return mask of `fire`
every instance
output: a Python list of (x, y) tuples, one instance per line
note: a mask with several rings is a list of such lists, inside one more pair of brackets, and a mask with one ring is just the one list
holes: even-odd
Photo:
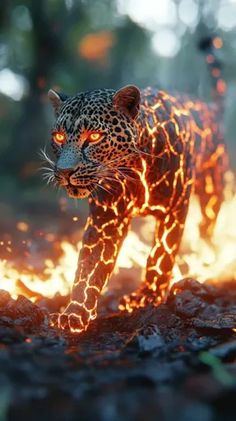
[[(174, 267), (171, 285), (183, 278), (189, 276), (196, 278), (198, 281), (203, 282), (210, 280), (222, 282), (236, 279), (236, 227), (234, 223), (236, 208), (236, 195), (232, 194), (234, 183), (234, 176), (231, 172), (227, 172), (225, 178), (226, 184), (224, 192), (225, 199), (220, 210), (211, 244), (200, 238), (199, 225), (201, 221), (201, 212), (199, 202), (196, 196), (192, 196), (180, 250)], [(118, 267), (130, 267), (135, 264), (144, 268), (148, 254), (150, 249), (147, 245), (152, 237), (154, 231), (155, 221), (148, 217), (142, 228), (141, 233), (144, 238), (143, 243), (135, 233), (131, 231), (125, 241), (118, 259)]]
[(62, 255), (59, 259), (58, 264), (54, 264), (53, 260), (47, 259), (45, 261), (45, 266), (41, 278), (39, 274), (20, 271), (15, 268), (12, 262), (5, 260), (0, 260), (0, 289), (6, 290), (15, 298), (20, 294), (29, 296), (34, 301), (38, 296), (53, 297), (56, 293), (60, 293), (62, 295), (66, 295), (70, 292), (73, 282), (78, 256), (78, 249), (65, 241), (61, 242)]
[[(199, 226), (201, 215), (200, 206), (195, 195), (191, 201), (180, 251), (173, 272), (172, 284), (186, 276), (191, 276), (202, 282), (212, 280), (220, 282), (235, 279), (236, 275), (236, 226), (234, 222), (236, 211), (236, 194), (232, 194), (234, 183), (234, 175), (229, 171), (226, 175), (226, 185), (224, 193), (225, 199), (220, 210), (211, 245), (199, 237)], [(28, 296), (34, 302), (39, 296), (52, 297), (58, 293), (62, 295), (68, 295), (71, 290), (77, 265), (78, 255), (81, 244), (74, 246), (68, 242), (62, 240), (61, 245), (62, 253), (57, 263), (49, 259), (44, 260), (45, 266), (42, 275), (19, 270), (15, 267), (12, 261), (0, 260), (0, 289), (6, 290), (15, 298), (20, 294)], [(129, 233), (124, 242), (117, 261), (116, 272), (121, 268), (126, 268), (130, 270), (134, 267), (139, 267), (141, 272), (145, 267), (146, 262), (150, 249), (150, 245), (154, 230), (154, 220), (150, 217), (146, 217), (138, 235), (133, 229)]]

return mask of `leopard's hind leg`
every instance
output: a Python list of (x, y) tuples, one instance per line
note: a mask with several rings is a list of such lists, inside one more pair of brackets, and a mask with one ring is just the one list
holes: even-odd
[(216, 151), (205, 165), (205, 167), (200, 174), (196, 176), (195, 191), (199, 198), (202, 215), (202, 220), (199, 227), (201, 237), (210, 242), (212, 238), (218, 214), (223, 200), (224, 182), (224, 175), (226, 170), (228, 169), (227, 154), (224, 149), (223, 145), (219, 145)]
[(123, 310), (131, 311), (136, 308), (145, 306), (150, 303), (154, 305), (157, 305), (164, 301), (168, 289), (177, 252), (178, 252), (181, 240), (188, 208), (190, 188), (187, 188), (186, 195), (184, 200), (180, 200), (179, 205), (168, 212), (161, 220), (157, 220), (154, 238), (154, 243), (148, 258), (146, 268), (146, 276), (144, 280), (137, 291), (129, 295), (124, 296), (121, 301), (119, 308)]

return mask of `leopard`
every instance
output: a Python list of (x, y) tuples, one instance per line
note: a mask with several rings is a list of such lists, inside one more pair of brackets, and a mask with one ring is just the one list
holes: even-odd
[(203, 41), (200, 48), (205, 54), (212, 81), (213, 100), (208, 102), (186, 94), (172, 93), (153, 87), (141, 89), (134, 85), (128, 85), (118, 89), (99, 89), (68, 96), (50, 89), (48, 95), (55, 112), (56, 119), (52, 129), (52, 144), (55, 160), (49, 159), (51, 165), (50, 180), (66, 189), (68, 196), (77, 199), (87, 198), (89, 205), (89, 214), (84, 231), (77, 269), (69, 303), (63, 312), (51, 315), (51, 325), (76, 333), (82, 333), (97, 316), (98, 301), (113, 272), (120, 249), (129, 229), (133, 218), (151, 215), (155, 218), (156, 223), (152, 246), (146, 264), (146, 275), (137, 290), (121, 299), (119, 306), (120, 310), (131, 312), (138, 308), (150, 305), (156, 306), (165, 301), (168, 291), (173, 269), (183, 233), (191, 195), (196, 194), (199, 198), (202, 215), (202, 220), (199, 227), (202, 238), (211, 241), (218, 213), (223, 199), (224, 175), (228, 168), (228, 156), (224, 139), (222, 116), (226, 84), (222, 76), (222, 69), (217, 56), (220, 40), (212, 37)]

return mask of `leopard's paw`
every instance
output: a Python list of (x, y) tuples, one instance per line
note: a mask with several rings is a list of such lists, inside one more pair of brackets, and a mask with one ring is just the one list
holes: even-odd
[(57, 327), (63, 330), (69, 330), (73, 333), (80, 333), (86, 330), (89, 324), (89, 315), (83, 307), (79, 307), (73, 303), (70, 303), (64, 311), (63, 313), (52, 313), (50, 316), (50, 325), (53, 327)]

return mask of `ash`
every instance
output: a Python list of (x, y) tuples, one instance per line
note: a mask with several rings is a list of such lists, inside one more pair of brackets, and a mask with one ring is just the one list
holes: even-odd
[(139, 309), (130, 314), (114, 312), (117, 298), (111, 294), (104, 298), (100, 310), (100, 317), (92, 323), (87, 332), (79, 335), (73, 335), (68, 332), (50, 328), (48, 321), (49, 312), (64, 304), (62, 297), (57, 296), (50, 300), (39, 300), (36, 305), (23, 296), (14, 301), (6, 291), (0, 291), (0, 420), (99, 420), (103, 421), (138, 420), (157, 420), (171, 421), (177, 419), (189, 421), (235, 420), (236, 406), (236, 290), (233, 282), (220, 286), (201, 284), (192, 279), (185, 279), (173, 286), (166, 303), (157, 308), (150, 306)]

